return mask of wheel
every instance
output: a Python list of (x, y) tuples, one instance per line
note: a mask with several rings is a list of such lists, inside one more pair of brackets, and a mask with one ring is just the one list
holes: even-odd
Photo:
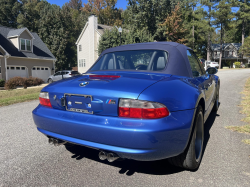
[(53, 82), (54, 81), (50, 78), (48, 81), (49, 84)]
[(189, 142), (189, 143), (185, 151), (181, 154), (175, 157), (169, 158), (168, 160), (170, 164), (187, 169), (188, 170), (197, 170), (200, 164), (203, 152), (204, 134), (204, 128), (203, 111), (202, 107), (199, 105), (196, 112), (193, 129)]
[(213, 107), (213, 111), (216, 112), (217, 112), (217, 111), (219, 107), (219, 86), (216, 92), (216, 97), (215, 102)]

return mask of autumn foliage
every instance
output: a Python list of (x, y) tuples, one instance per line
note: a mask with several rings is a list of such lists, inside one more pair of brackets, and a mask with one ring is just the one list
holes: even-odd
[(185, 44), (187, 41), (188, 40), (184, 38), (186, 29), (184, 29), (183, 22), (182, 18), (181, 17), (182, 15), (180, 10), (180, 6), (178, 3), (175, 7), (175, 8), (171, 15), (170, 15), (165, 19), (164, 23), (160, 24), (160, 26), (162, 26), (166, 29), (166, 33), (165, 31), (167, 41), (177, 42), (183, 44)]

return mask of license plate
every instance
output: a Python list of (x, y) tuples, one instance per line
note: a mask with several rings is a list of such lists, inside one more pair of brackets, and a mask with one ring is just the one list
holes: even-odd
[(71, 94), (64, 94), (65, 99), (65, 103), (66, 109), (67, 111), (83, 113), (93, 114), (91, 103), (92, 99), (92, 97), (91, 95), (87, 95)]

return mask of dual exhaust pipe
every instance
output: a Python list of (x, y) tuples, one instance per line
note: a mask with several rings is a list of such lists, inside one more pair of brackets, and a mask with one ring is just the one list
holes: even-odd
[(68, 142), (57, 139), (53, 138), (49, 138), (48, 143), (49, 141), (49, 144), (56, 146), (58, 146), (63, 145), (67, 143)]
[[(113, 162), (118, 159), (119, 159), (119, 156), (117, 154), (113, 153), (108, 153), (104, 151), (100, 151), (99, 154), (99, 159), (102, 160), (106, 160), (106, 158), (109, 162)], [(58, 146), (63, 145), (67, 143), (66, 141), (58, 140), (60, 139), (52, 138), (50, 137), (48, 140), (49, 144), (56, 146)]]
[(119, 158), (119, 156), (114, 153), (108, 153), (104, 151), (100, 151), (99, 154), (99, 159), (102, 160), (106, 160), (106, 158), (109, 162), (113, 162)]

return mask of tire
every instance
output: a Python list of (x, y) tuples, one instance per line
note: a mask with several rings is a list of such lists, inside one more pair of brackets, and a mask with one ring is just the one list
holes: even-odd
[(215, 104), (214, 102), (213, 110), (214, 112), (218, 112), (217, 111), (219, 107), (219, 85), (216, 92)]
[(196, 112), (193, 128), (189, 143), (185, 151), (181, 154), (175, 157), (169, 158), (168, 160), (170, 164), (189, 170), (194, 170), (198, 169), (201, 162), (202, 155), (203, 153), (204, 133), (204, 128), (203, 111), (202, 107), (199, 105)]
[(48, 79), (48, 83), (51, 84), (49, 83), (53, 83), (53, 81), (50, 77), (50, 79)]

